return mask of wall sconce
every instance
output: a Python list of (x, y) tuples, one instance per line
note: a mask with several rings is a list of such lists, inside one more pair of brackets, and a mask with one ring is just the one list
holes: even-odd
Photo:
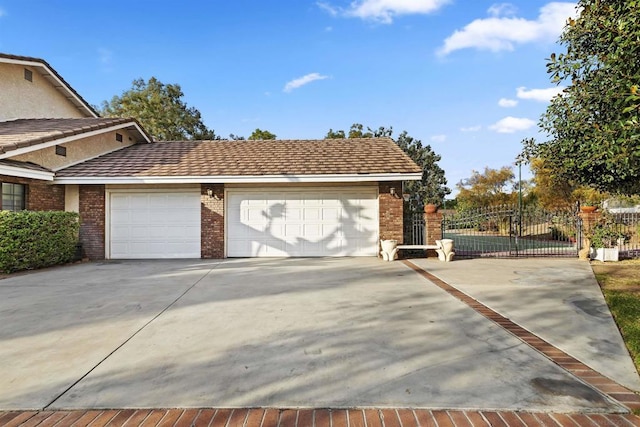
[(400, 198), (396, 192), (396, 189), (393, 187), (391, 187), (390, 190), (390, 195), (396, 198)]
[(220, 198), (216, 195), (214, 193), (212, 188), (207, 188), (207, 193), (208, 197), (213, 199), (216, 200), (220, 200)]
[(410, 198), (411, 197), (409, 193), (403, 193), (403, 199), (405, 202), (409, 202)]

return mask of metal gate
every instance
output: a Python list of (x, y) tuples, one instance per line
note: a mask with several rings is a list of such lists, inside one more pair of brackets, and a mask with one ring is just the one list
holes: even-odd
[(576, 257), (580, 249), (582, 227), (580, 217), (573, 211), (550, 212), (534, 207), (521, 209), (516, 206), (499, 206), (477, 209), (472, 209), (443, 215), (442, 228), (443, 238), (454, 239), (456, 257), (533, 257), (537, 256)]

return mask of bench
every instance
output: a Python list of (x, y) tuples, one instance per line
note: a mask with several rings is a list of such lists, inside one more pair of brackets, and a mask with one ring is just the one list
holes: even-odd
[(449, 239), (444, 239), (440, 240), (436, 240), (436, 245), (397, 245), (397, 241), (393, 240), (381, 240), (381, 255), (385, 261), (394, 261), (399, 250), (409, 250), (413, 249), (420, 250), (427, 250), (431, 249), (436, 250), (439, 260), (447, 262), (452, 260), (455, 254), (453, 244), (453, 240)]

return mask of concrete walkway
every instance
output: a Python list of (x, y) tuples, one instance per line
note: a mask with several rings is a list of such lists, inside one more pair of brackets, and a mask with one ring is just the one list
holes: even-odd
[[(88, 411), (0, 412), (0, 421), (22, 417), (115, 417), (168, 416), (166, 411), (99, 411), (103, 408), (195, 408), (176, 416), (189, 417), (203, 413), (199, 408), (235, 408), (236, 418), (250, 419), (249, 407), (305, 408), (334, 408), (335, 414), (352, 414), (336, 408), (408, 408), (416, 421), (419, 414), (469, 420), (479, 414), (486, 421), (496, 413), (502, 421), (512, 410), (538, 414), (533, 419), (546, 418), (545, 412), (638, 421), (624, 413), (640, 404), (634, 391), (639, 381), (628, 356), (618, 350), (621, 338), (603, 325), (612, 321), (593, 292), (594, 280), (577, 260), (517, 260), (481, 260), (444, 263), (428, 260), (389, 263), (368, 259), (304, 259), (93, 263), (18, 276), (0, 282), (0, 387), (0, 409), (49, 409), (84, 408)], [(553, 281), (554, 297), (575, 310), (544, 308), (545, 312), (536, 314), (533, 301), (519, 315), (497, 304), (529, 295), (518, 293), (521, 286), (540, 286)], [(503, 288), (469, 300), (455, 288), (467, 287), (469, 296), (492, 284)], [(394, 422), (381, 410), (376, 412), (386, 425)], [(604, 356), (611, 357), (605, 367), (592, 360)], [(587, 330), (590, 338), (573, 340), (561, 337), (584, 336)], [(401, 420), (407, 410), (392, 410)], [(607, 347), (586, 342), (606, 341)], [(585, 279), (587, 292), (578, 286)], [(559, 279), (563, 271), (574, 272)]]

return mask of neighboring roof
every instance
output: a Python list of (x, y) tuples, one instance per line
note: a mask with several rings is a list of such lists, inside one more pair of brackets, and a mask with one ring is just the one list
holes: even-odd
[(69, 118), (67, 119), (20, 119), (0, 122), (0, 157), (4, 154), (20, 149), (39, 145), (49, 142), (55, 142), (64, 138), (75, 137), (85, 137), (87, 133), (117, 128), (135, 128), (147, 142), (151, 142), (151, 138), (142, 128), (135, 119), (127, 118)]
[(99, 117), (97, 111), (72, 88), (45, 60), (38, 58), (0, 53), (0, 62), (11, 63), (15, 64), (26, 65), (37, 68), (42, 76), (46, 79), (60, 92), (81, 111), (89, 117)]
[[(72, 178), (84, 178), (88, 182), (102, 181), (109, 182), (154, 182), (156, 178), (177, 178), (170, 182), (248, 182), (242, 178), (253, 177), (262, 177), (261, 182), (293, 182), (299, 177), (351, 176), (354, 182), (360, 177), (362, 181), (373, 180), (373, 175), (389, 179), (420, 179), (422, 171), (390, 138), (362, 138), (358, 139), (291, 140), (156, 142), (151, 144), (135, 145), (58, 171), (55, 179), (64, 182), (81, 182)], [(263, 178), (268, 176), (275, 178), (270, 181)]]

